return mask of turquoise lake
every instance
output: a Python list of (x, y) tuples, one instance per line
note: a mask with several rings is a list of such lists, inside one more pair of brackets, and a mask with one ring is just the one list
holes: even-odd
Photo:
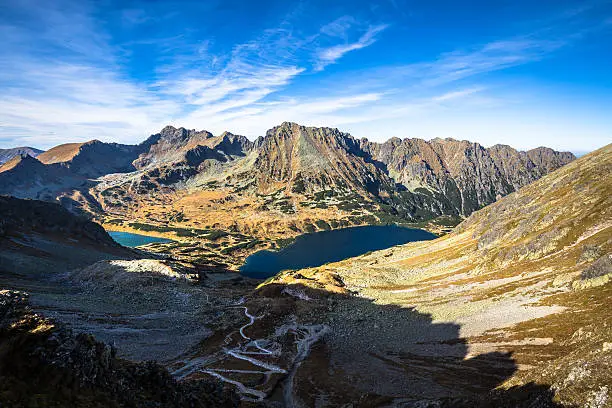
[(118, 243), (124, 246), (129, 247), (135, 247), (151, 243), (160, 243), (173, 242), (169, 239), (149, 236), (137, 234), (126, 232), (108, 231), (108, 234)]
[(242, 275), (254, 278), (265, 279), (287, 269), (296, 269), (319, 266), (329, 262), (334, 262), (366, 253), (410, 242), (435, 239), (435, 235), (423, 230), (394, 226), (372, 226), (356, 227), (312, 233), (299, 236), (293, 243), (279, 251), (259, 251), (247, 258), (244, 265), (239, 268)]

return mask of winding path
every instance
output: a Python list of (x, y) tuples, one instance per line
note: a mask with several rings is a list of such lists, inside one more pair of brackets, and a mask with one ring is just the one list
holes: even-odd
[[(253, 325), (258, 318), (251, 314), (246, 306), (237, 306), (244, 303), (240, 301), (230, 307), (234, 308), (241, 307), (249, 321), (239, 328), (239, 333), (246, 342), (230, 348), (224, 348), (224, 353), (233, 358), (247, 362), (261, 370), (230, 369), (216, 368), (205, 368), (211, 364), (221, 360), (217, 357), (210, 356), (196, 358), (186, 362), (185, 366), (173, 372), (174, 376), (180, 380), (195, 372), (207, 374), (235, 386), (240, 394), (243, 400), (260, 401), (267, 397), (267, 392), (247, 387), (241, 382), (227, 377), (226, 374), (255, 375), (265, 375), (268, 380), (271, 374), (286, 374), (283, 394), (286, 406), (293, 407), (293, 380), (296, 372), (303, 360), (308, 356), (311, 346), (321, 338), (327, 330), (327, 327), (319, 325), (301, 326), (294, 323), (281, 326), (276, 331), (275, 336), (291, 333), (296, 336), (296, 343), (297, 353), (291, 361), (291, 366), (289, 370), (259, 359), (254, 356), (281, 357), (281, 345), (273, 340), (263, 339), (253, 339), (245, 334), (245, 329)], [(225, 341), (226, 345), (230, 344), (232, 335), (228, 335)]]

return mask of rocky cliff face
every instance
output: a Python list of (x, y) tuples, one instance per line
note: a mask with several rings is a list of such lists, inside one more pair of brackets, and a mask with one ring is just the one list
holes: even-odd
[(546, 148), (540, 148), (525, 152), (519, 152), (509, 146), (497, 145), (487, 149), (478, 144), (450, 139), (435, 139), (429, 142), (419, 139), (403, 139), (394, 138), (382, 144), (372, 143), (365, 140), (361, 140), (361, 147), (370, 154), (373, 159), (385, 164), (394, 180), (413, 192), (428, 195), (434, 194), (456, 215), (467, 216), (476, 210), (566, 164), (576, 158), (571, 153), (554, 151)]
[[(225, 132), (221, 135), (216, 137), (207, 131), (188, 130), (184, 128), (175, 128), (167, 125), (160, 133), (153, 135), (140, 145), (143, 152), (134, 162), (134, 166), (141, 169), (151, 166), (187, 164), (196, 167), (207, 157), (207, 152), (215, 152), (221, 156), (242, 156), (252, 148), (252, 143), (245, 137)], [(198, 157), (204, 157), (200, 161)]]
[(259, 145), (254, 167), (258, 180), (258, 190), (269, 191), (279, 187), (300, 193), (306, 192), (313, 193), (324, 190), (348, 190), (366, 194), (378, 195), (382, 184), (391, 189), (395, 183), (368, 158), (360, 148), (358, 142), (350, 135), (331, 128), (318, 128), (306, 127), (286, 122), (281, 125), (269, 130)]
[(476, 210), (566, 164), (575, 158), (571, 153), (560, 153), (544, 147), (527, 152), (519, 152), (507, 146), (497, 146), (487, 149), (478, 144), (465, 141), (435, 139), (430, 142), (418, 139), (393, 139), (381, 144), (356, 139), (335, 129), (306, 127), (291, 123), (284, 123), (269, 131), (257, 144), (253, 170), (255, 174), (257, 191), (268, 194), (279, 189), (295, 193), (314, 194), (325, 190), (354, 192), (383, 206), (404, 219), (419, 220), (443, 215), (466, 216)]

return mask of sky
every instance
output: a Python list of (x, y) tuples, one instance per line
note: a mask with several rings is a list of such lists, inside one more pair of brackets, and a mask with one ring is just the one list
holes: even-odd
[(612, 0), (492, 0), (266, 1), (204, 0), (195, 1), (35, 0), (0, 0), (0, 148), (26, 145), (45, 149), (61, 143), (98, 139), (107, 142), (138, 143), (168, 124), (220, 133), (226, 130), (252, 139), (287, 120), (305, 125), (335, 127), (359, 137), (381, 142), (391, 137), (452, 138), (474, 141), (486, 146), (502, 143), (522, 150), (542, 146), (584, 154), (612, 141)]

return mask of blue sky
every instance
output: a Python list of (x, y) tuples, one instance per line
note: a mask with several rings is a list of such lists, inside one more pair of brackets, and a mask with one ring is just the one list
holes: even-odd
[(553, 0), (419, 1), (172, 1), (0, 0), (0, 147), (23, 145), (47, 148), (60, 143), (93, 139), (137, 144), (167, 124), (207, 130), (217, 134), (227, 130), (253, 138), (285, 120), (309, 125), (337, 127), (358, 137), (379, 141), (393, 137), (451, 137), (479, 142), (486, 146), (502, 143), (523, 149), (544, 145), (576, 152), (593, 150), (612, 141), (612, 0), (572, 1)]

